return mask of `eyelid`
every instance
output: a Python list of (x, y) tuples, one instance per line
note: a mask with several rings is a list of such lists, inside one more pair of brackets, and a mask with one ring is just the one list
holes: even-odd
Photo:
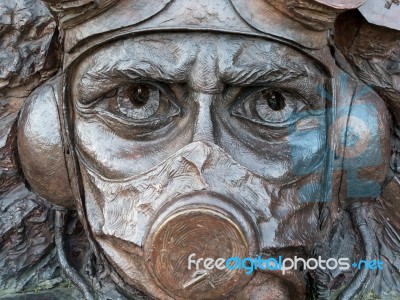
[[(150, 127), (156, 127), (160, 125), (169, 123), (175, 117), (181, 114), (181, 108), (178, 104), (175, 96), (167, 84), (158, 82), (150, 82), (146, 80), (139, 80), (141, 81), (130, 82), (127, 84), (120, 85), (106, 92), (101, 96), (87, 104), (80, 103), (76, 103), (76, 109), (87, 116), (95, 116), (100, 118), (107, 123), (110, 122), (117, 122), (124, 126), (129, 126), (133, 131), (141, 128), (147, 127), (146, 130)], [(135, 84), (146, 84), (155, 88), (165, 95), (170, 104), (171, 107), (168, 114), (164, 115), (156, 115), (143, 119), (136, 119), (125, 116), (122, 114), (117, 114), (102, 108), (98, 107), (98, 103), (114, 97), (117, 97), (119, 89)]]
[(120, 84), (116, 83), (113, 85), (113, 88), (107, 90), (100, 93), (100, 95), (93, 99), (88, 100), (83, 102), (81, 100), (76, 103), (77, 107), (84, 109), (91, 108), (99, 101), (103, 100), (107, 95), (107, 98), (113, 97), (115, 93), (117, 93), (119, 89), (125, 86), (129, 86), (135, 84), (147, 84), (152, 86), (158, 89), (165, 94), (175, 99), (175, 97), (173, 93), (166, 83), (160, 82), (155, 82), (147, 80), (134, 80), (136, 81), (131, 81)]
[(275, 83), (272, 82), (268, 84), (264, 85), (249, 86), (244, 88), (244, 90), (239, 93), (239, 95), (234, 102), (233, 105), (235, 105), (242, 100), (251, 94), (259, 91), (265, 89), (269, 89), (278, 91), (285, 95), (289, 95), (289, 96), (300, 100), (305, 104), (310, 106), (310, 108), (321, 106), (325, 106), (325, 97), (321, 93), (319, 87), (326, 87), (326, 81), (324, 78), (304, 77), (299, 79), (284, 83), (277, 82)]
[(115, 81), (104, 86), (108, 88), (103, 91), (96, 91), (96, 97), (89, 97), (79, 98), (77, 102), (83, 107), (90, 107), (93, 103), (98, 101), (104, 98), (108, 94), (118, 90), (118, 89), (124, 87), (122, 86), (127, 86), (135, 84), (147, 84), (156, 88), (168, 95), (172, 95), (171, 91), (166, 83), (157, 81), (153, 81), (146, 79), (134, 80), (127, 78), (128, 79), (119, 82)]
[(180, 111), (178, 107), (178, 111), (175, 112), (167, 116), (163, 116), (162, 118), (155, 119), (157, 118), (139, 119), (135, 120), (126, 118), (127, 117), (114, 116), (116, 115), (109, 112), (105, 112), (105, 111), (101, 112), (100, 117), (103, 117), (117, 121), (125, 125), (133, 126), (138, 127), (157, 126), (157, 124), (161, 123), (166, 122), (172, 118), (180, 114)]
[[(275, 87), (257, 86), (259, 87), (252, 87), (248, 88), (240, 94), (231, 106), (230, 111), (231, 115), (259, 125), (265, 127), (270, 127), (276, 129), (281, 128), (285, 128), (289, 126), (295, 122), (302, 116), (306, 113), (312, 111), (312, 109), (304, 111), (304, 106), (310, 106), (305, 99), (307, 99), (302, 95), (300, 95), (300, 101), (297, 101), (299, 95), (297, 92), (294, 96), (294, 88), (289, 89), (283, 89)], [(264, 120), (259, 119), (259, 117), (253, 116), (248, 116), (241, 114), (238, 110), (243, 109), (242, 105), (245, 105), (246, 101), (255, 100), (248, 98), (264, 90), (277, 91), (284, 95), (287, 100), (293, 102), (295, 108), (294, 109), (290, 119), (280, 122), (275, 122)]]

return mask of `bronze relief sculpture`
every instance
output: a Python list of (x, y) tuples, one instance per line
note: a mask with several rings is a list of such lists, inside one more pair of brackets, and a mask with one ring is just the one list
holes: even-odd
[[(400, 296), (399, 262), (400, 242), (398, 142), (400, 36), (398, 19), (392, 17), (400, 8), (395, 1), (255, 0), (156, 1), (130, 0), (38, 1), (20, 0), (3, 5), (0, 31), (8, 62), (18, 53), (15, 65), (1, 62), (3, 76), (0, 88), (5, 114), (0, 121), (3, 127), (0, 246), (0, 298), (18, 299), (19, 292), (34, 297), (105, 299), (396, 299)], [(285, 271), (255, 265), (257, 261), (280, 257), (297, 260), (300, 266)], [(249, 258), (242, 270), (210, 265), (218, 259)], [(342, 259), (349, 262), (347, 268), (338, 267)]]

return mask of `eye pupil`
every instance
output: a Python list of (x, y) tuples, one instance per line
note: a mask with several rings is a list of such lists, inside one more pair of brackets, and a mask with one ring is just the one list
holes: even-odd
[(276, 111), (280, 111), (284, 109), (286, 105), (285, 98), (283, 95), (275, 91), (264, 91), (263, 90), (262, 95), (267, 102), (269, 107), (273, 110)]
[(150, 90), (148, 86), (146, 85), (140, 84), (136, 84), (131, 86), (130, 85), (128, 92), (130, 102), (136, 107), (140, 107), (144, 105), (149, 101), (150, 95)]

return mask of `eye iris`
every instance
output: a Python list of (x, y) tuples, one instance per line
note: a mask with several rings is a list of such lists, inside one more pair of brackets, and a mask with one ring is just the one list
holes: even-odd
[(253, 115), (257, 115), (257, 117), (266, 122), (271, 123), (281, 123), (285, 122), (290, 119), (295, 109), (295, 104), (291, 101), (286, 99), (285, 95), (278, 91), (264, 90), (254, 95), (254, 111)]
[(268, 105), (272, 110), (276, 111), (280, 111), (284, 109), (286, 105), (285, 98), (283, 95), (275, 91), (262, 91), (261, 96), (267, 101)]
[(150, 95), (150, 90), (148, 86), (140, 84), (136, 84), (131, 86), (130, 86), (128, 90), (128, 96), (130, 101), (135, 107), (139, 107), (143, 106), (149, 101)]
[(159, 108), (162, 97), (159, 89), (150, 85), (144, 84), (131, 84), (133, 85), (122, 87), (119, 89), (117, 97), (118, 109), (126, 116), (133, 119), (145, 119), (155, 115)]

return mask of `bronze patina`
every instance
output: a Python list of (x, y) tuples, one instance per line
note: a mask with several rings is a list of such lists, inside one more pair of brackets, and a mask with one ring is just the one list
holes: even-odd
[[(400, 150), (398, 124), (400, 88), (400, 7), (396, 1), (343, 0), (203, 0), (110, 0), (54, 1), (13, 0), (1, 5), (0, 31), (5, 60), (1, 62), (0, 94), (1, 98), (0, 123), (4, 128), (0, 148), (1, 186), (0, 193), (0, 297), (18, 298), (21, 293), (32, 297), (94, 299), (333, 299), (396, 299), (400, 296), (399, 179), (398, 154)], [(384, 268), (359, 268), (356, 263), (347, 269), (303, 266), (283, 273), (278, 270), (258, 269), (246, 274), (246, 269), (207, 268), (208, 262), (232, 257), (257, 259), (272, 257), (324, 260), (346, 258), (349, 262), (376, 261)], [(197, 269), (187, 265), (190, 257), (202, 258), (204, 263)]]

